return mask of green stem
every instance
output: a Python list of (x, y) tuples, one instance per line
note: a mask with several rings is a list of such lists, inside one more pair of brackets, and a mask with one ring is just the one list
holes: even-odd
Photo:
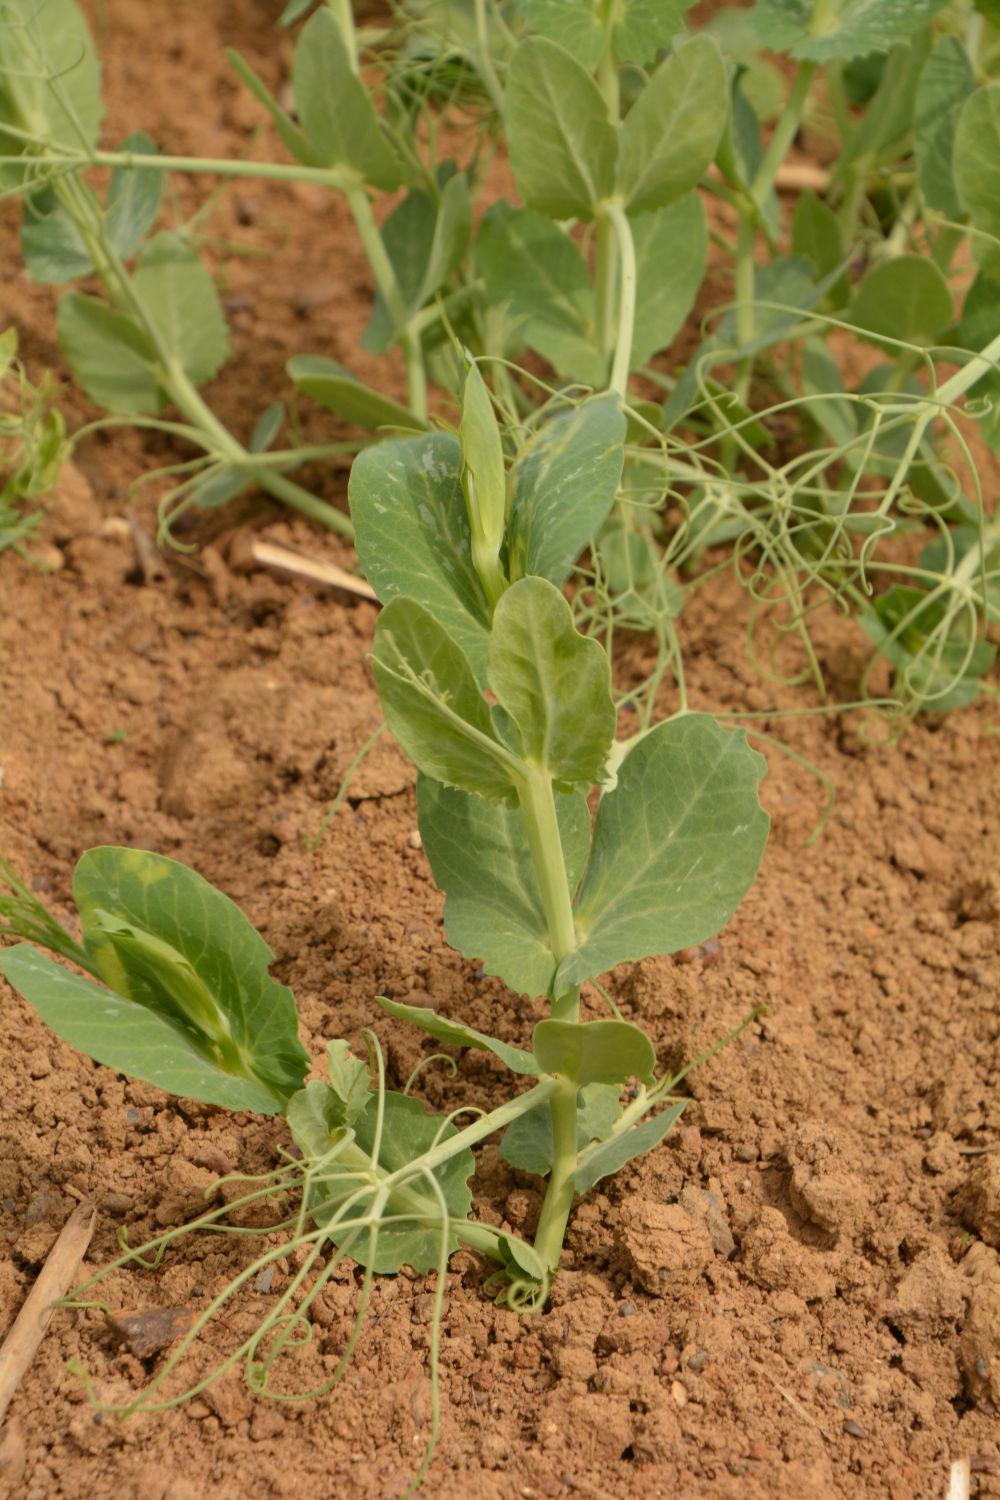
[[(557, 967), (578, 946), (571, 895), (558, 823), (551, 777), (539, 768), (519, 783), (519, 798), (548, 929), (550, 947)], [(579, 991), (576, 987), (553, 999), (553, 1015), (560, 1019), (577, 1021), (579, 1013)]]
[(96, 151), (86, 154), (60, 154), (56, 145), (53, 155), (56, 161), (77, 170), (93, 165), (162, 172), (176, 171), (191, 174), (200, 173), (227, 177), (307, 183), (343, 191), (347, 185), (344, 171), (338, 167), (314, 167), (306, 165), (170, 155), (150, 155), (119, 151)]
[(493, 62), (489, 47), (489, 38), (487, 21), (486, 0), (475, 0), (475, 24), (479, 71), (494, 108), (499, 116), (503, 117), (504, 95)]
[(360, 183), (356, 182), (345, 187), (344, 192), (378, 289), (388, 311), (394, 330), (403, 350), (406, 367), (409, 403), (412, 413), (423, 422), (427, 416), (426, 376), (419, 334), (414, 328), (395, 273), (373, 213), (367, 193)]
[(630, 222), (624, 209), (619, 204), (609, 203), (604, 208), (603, 217), (612, 227), (615, 237), (620, 265), (620, 291), (618, 323), (614, 360), (609, 387), (623, 399), (626, 399), (633, 344), (637, 297), (637, 275), (634, 239)]
[(818, 66), (813, 62), (804, 62), (799, 67), (783, 111), (776, 125), (767, 149), (752, 183), (751, 192), (758, 209), (762, 209), (765, 199), (773, 184), (776, 175), (799, 128), (803, 109)]
[(558, 1091), (550, 1100), (553, 1140), (553, 1160), (545, 1197), (534, 1241), (534, 1248), (547, 1268), (554, 1273), (558, 1270), (563, 1243), (575, 1192), (574, 1180), (578, 1154), (577, 1127), (577, 1089), (575, 1083), (562, 1079)]
[(618, 243), (612, 223), (606, 216), (602, 215), (597, 218), (595, 237), (595, 296), (597, 320), (596, 336), (599, 352), (610, 363), (615, 343), (617, 317), (616, 294), (618, 275)]

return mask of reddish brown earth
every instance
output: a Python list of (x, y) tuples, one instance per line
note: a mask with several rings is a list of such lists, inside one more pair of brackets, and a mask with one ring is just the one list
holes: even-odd
[[(1000, 749), (995, 712), (980, 708), (913, 727), (896, 750), (873, 744), (851, 717), (762, 722), (831, 778), (837, 798), (823, 838), (807, 847), (821, 797), (813, 774), (773, 748), (765, 794), (774, 830), (760, 879), (716, 947), (615, 972), (618, 1003), (651, 1031), (665, 1062), (690, 1060), (762, 1002), (769, 1013), (695, 1076), (683, 1126), (663, 1149), (578, 1205), (550, 1310), (529, 1319), (491, 1306), (472, 1257), (452, 1261), (442, 1353), (445, 1425), (426, 1493), (449, 1500), (544, 1496), (942, 1499), (952, 1459), (972, 1457), (974, 1493), (1000, 1495), (1000, 1184), (997, 1011), (1000, 958)], [(276, 952), (275, 974), (294, 987), (318, 1071), (326, 1039), (376, 1027), (396, 1085), (431, 1048), (377, 1012), (376, 992), (427, 1004), (523, 1043), (537, 1011), (452, 954), (441, 937), (441, 903), (415, 835), (411, 769), (383, 740), (315, 853), (305, 847), (379, 712), (365, 660), (375, 613), (264, 574), (234, 574), (220, 545), (170, 565), (162, 582), (139, 584), (124, 512), (131, 478), (172, 455), (151, 441), (121, 434), (84, 445), (47, 525), (53, 576), (0, 558), (0, 847), (65, 921), (74, 859), (95, 842), (136, 844), (188, 861), (240, 902)], [(127, 1351), (99, 1314), (58, 1313), (0, 1437), (0, 1488), (25, 1500), (253, 1500), (399, 1496), (426, 1440), (430, 1279), (382, 1279), (353, 1368), (334, 1395), (297, 1407), (255, 1401), (232, 1375), (184, 1407), (122, 1423), (95, 1413), (66, 1361), (81, 1359), (104, 1400), (126, 1400), (158, 1366)], [(74, 1203), (93, 1199), (100, 1213), (88, 1266), (112, 1259), (120, 1228), (134, 1240), (191, 1216), (219, 1172), (267, 1170), (289, 1140), (282, 1124), (178, 1102), (80, 1059), (5, 990), (7, 1045), (0, 1066), (0, 1310), (9, 1322)], [(240, 432), (284, 389), (283, 360), (299, 348), (350, 359), (371, 379), (382, 368), (353, 354), (370, 291), (340, 209), (310, 190), (254, 187), (222, 198), (212, 232), (271, 253), (225, 259), (236, 355), (210, 396)], [(288, 47), (274, 40), (272, 5), (182, 0), (155, 26), (148, 5), (107, 0), (110, 136), (143, 124), (168, 150), (224, 153), (241, 147), (258, 115), (223, 74), (220, 45), (235, 41), (275, 83)], [(720, 577), (683, 618), (694, 705), (737, 714), (813, 700), (765, 686), (745, 661), (745, 595)], [(198, 1309), (252, 1256), (246, 1241), (183, 1241), (160, 1271), (116, 1274), (103, 1293), (114, 1306)], [(4, 271), (2, 299), (31, 369), (60, 368), (49, 292)], [(506, 1168), (492, 1144), (479, 1154), (477, 1212), (529, 1232), (540, 1201), (533, 1181)], [(342, 1350), (357, 1278), (345, 1269), (322, 1296), (297, 1382), (322, 1381)], [(419, 1089), (435, 1107), (500, 1102), (506, 1083), (493, 1059), (466, 1054), (454, 1080), (432, 1065)], [(253, 1281), (212, 1334), (200, 1370), (225, 1356), (273, 1303), (292, 1268), (285, 1264), (267, 1289)], [(850, 696), (862, 661), (850, 627), (829, 623), (819, 645), (835, 691)], [(300, 526), (276, 521), (267, 534), (346, 563), (349, 550)], [(342, 474), (313, 475), (329, 498), (343, 495)]]

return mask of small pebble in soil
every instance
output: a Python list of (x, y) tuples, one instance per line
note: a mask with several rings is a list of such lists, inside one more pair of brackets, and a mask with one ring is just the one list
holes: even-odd
[(866, 1432), (859, 1424), (851, 1419), (845, 1419), (843, 1425), (843, 1429), (846, 1434), (852, 1437), (860, 1439), (866, 1437)]

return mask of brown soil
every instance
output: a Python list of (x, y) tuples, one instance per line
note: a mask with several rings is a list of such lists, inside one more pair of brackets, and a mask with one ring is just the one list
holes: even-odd
[[(550, 1310), (527, 1320), (491, 1306), (473, 1257), (453, 1261), (443, 1344), (444, 1432), (425, 1492), (449, 1500), (545, 1496), (942, 1498), (951, 1460), (972, 1457), (975, 1493), (1000, 1496), (1000, 1202), (997, 989), (1000, 972), (1000, 740), (984, 708), (915, 726), (894, 751), (864, 740), (855, 719), (769, 720), (763, 725), (829, 776), (838, 796), (823, 838), (806, 847), (818, 811), (817, 781), (800, 762), (773, 750), (765, 797), (775, 825), (761, 878), (717, 945), (615, 973), (618, 1002), (652, 1032), (664, 1061), (688, 1061), (762, 1002), (768, 1015), (691, 1079), (694, 1098), (673, 1140), (578, 1205)], [(48, 532), (54, 576), (0, 558), (0, 846), (65, 921), (74, 859), (95, 842), (151, 847), (190, 863), (238, 900), (276, 952), (275, 974), (294, 987), (318, 1071), (325, 1039), (376, 1026), (397, 1085), (432, 1048), (377, 1013), (376, 992), (427, 1004), (523, 1043), (536, 1012), (452, 954), (441, 937), (441, 903), (415, 835), (411, 769), (386, 740), (372, 754), (316, 853), (304, 849), (379, 712), (365, 660), (375, 613), (264, 575), (235, 575), (216, 546), (144, 587), (121, 515), (129, 479), (170, 454), (143, 438), (92, 441), (54, 504)], [(104, 1400), (125, 1400), (157, 1366), (128, 1352), (98, 1314), (57, 1314), (0, 1439), (0, 1490), (32, 1500), (222, 1500), (398, 1496), (418, 1464), (426, 1434), (430, 1279), (383, 1278), (353, 1370), (334, 1396), (296, 1407), (255, 1402), (232, 1376), (184, 1407), (122, 1423), (96, 1415), (66, 1360), (83, 1360)], [(283, 1125), (178, 1102), (92, 1065), (52, 1037), (20, 999), (5, 992), (8, 1044), (0, 1068), (0, 1305), (9, 1321), (75, 1200), (94, 1199), (101, 1213), (88, 1265), (111, 1259), (120, 1228), (134, 1240), (194, 1214), (218, 1172), (268, 1169), (288, 1139)], [(210, 396), (239, 431), (284, 388), (283, 360), (299, 348), (351, 359), (369, 293), (363, 264), (338, 209), (309, 190), (258, 187), (223, 197), (212, 230), (274, 253), (226, 260), (236, 356)], [(221, 71), (221, 44), (236, 42), (274, 83), (288, 51), (253, 0), (183, 0), (157, 26), (139, 0), (108, 0), (110, 137), (142, 124), (172, 151), (234, 151), (258, 116)], [(695, 705), (732, 713), (803, 704), (803, 694), (765, 687), (745, 660), (745, 596), (720, 578), (683, 619)], [(251, 1255), (244, 1241), (182, 1245), (159, 1272), (118, 1274), (105, 1293), (117, 1307), (199, 1308)], [(535, 1182), (509, 1170), (491, 1144), (480, 1153), (477, 1212), (524, 1231), (539, 1208)], [(50, 293), (6, 272), (4, 299), (31, 368), (59, 367)], [(300, 1383), (322, 1381), (342, 1349), (356, 1277), (344, 1271), (320, 1301)], [(454, 1080), (432, 1065), (419, 1088), (434, 1107), (499, 1103), (506, 1083), (493, 1059), (467, 1054)], [(273, 1302), (289, 1267), (266, 1288), (254, 1281), (210, 1339), (220, 1359)], [(851, 628), (830, 623), (820, 645), (835, 691), (851, 695), (861, 665)], [(338, 542), (278, 520), (268, 534), (346, 562)], [(315, 478), (337, 497), (343, 482), (331, 470)]]

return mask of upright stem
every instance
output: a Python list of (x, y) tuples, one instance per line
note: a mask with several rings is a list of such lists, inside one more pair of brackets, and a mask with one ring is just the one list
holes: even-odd
[(534, 1240), (534, 1248), (548, 1269), (554, 1273), (558, 1270), (564, 1238), (575, 1192), (574, 1179), (578, 1158), (577, 1123), (577, 1088), (573, 1082), (564, 1080), (549, 1101), (553, 1138), (553, 1161), (546, 1193)]
[(614, 231), (620, 262), (620, 294), (618, 323), (614, 360), (609, 388), (623, 399), (626, 399), (633, 344), (637, 297), (637, 273), (634, 238), (627, 214), (619, 204), (611, 203), (605, 206), (604, 216)]
[[(559, 830), (551, 779), (546, 772), (539, 770), (520, 783), (519, 797), (548, 929), (550, 946), (557, 966), (578, 946), (571, 896)], [(561, 1019), (577, 1020), (579, 1012), (579, 991), (576, 987), (553, 1000), (553, 1014)]]
[(427, 414), (426, 376), (419, 333), (414, 329), (393, 267), (374, 217), (368, 196), (362, 184), (359, 182), (345, 187), (345, 195), (376, 283), (404, 352), (410, 409), (416, 417), (425, 421)]
[(759, 209), (763, 207), (766, 196), (773, 184), (776, 175), (799, 128), (802, 112), (818, 66), (813, 62), (805, 62), (800, 65), (782, 113), (776, 125), (767, 149), (751, 186), (752, 195)]
[(618, 278), (618, 242), (611, 221), (603, 214), (597, 217), (595, 239), (595, 296), (597, 315), (596, 337), (600, 353), (610, 363), (615, 344), (617, 313), (616, 297)]

